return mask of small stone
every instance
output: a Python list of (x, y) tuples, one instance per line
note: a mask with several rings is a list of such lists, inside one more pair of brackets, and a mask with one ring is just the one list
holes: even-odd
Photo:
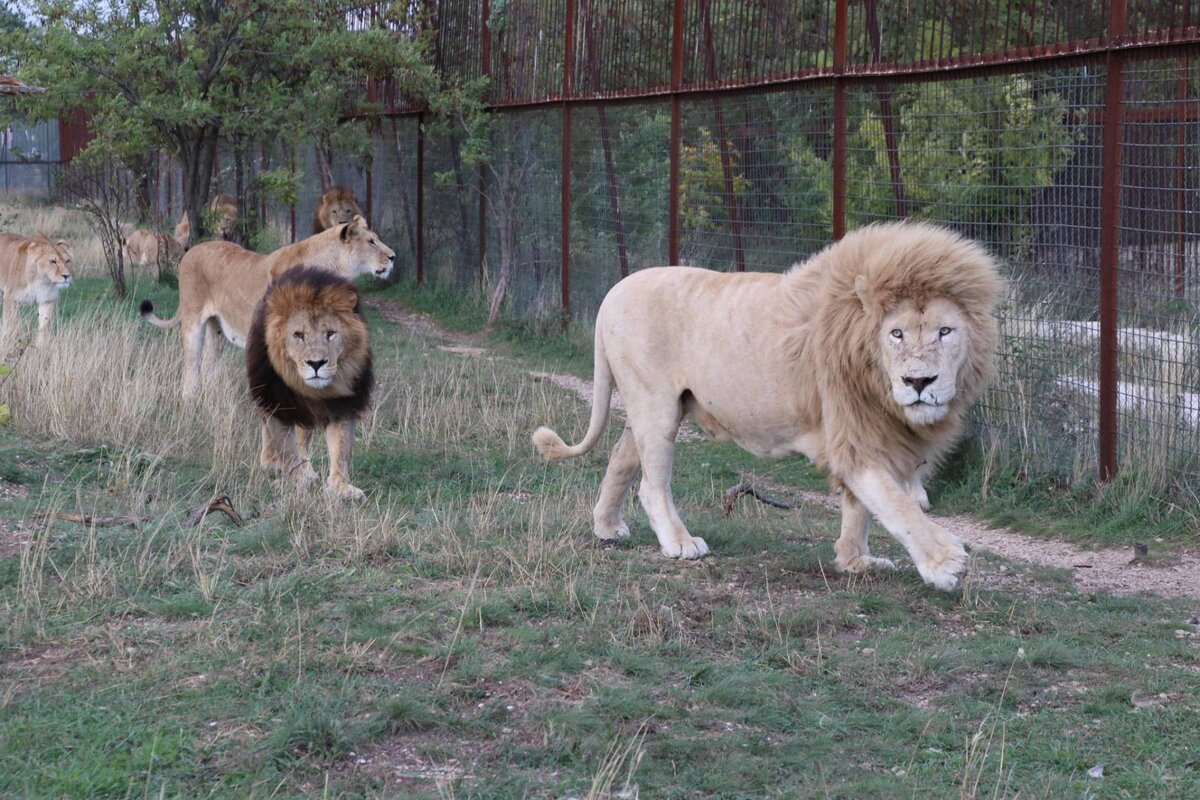
[(1087, 774), (1091, 778), (1099, 779), (1104, 776), (1104, 764), (1097, 764), (1088, 770)]

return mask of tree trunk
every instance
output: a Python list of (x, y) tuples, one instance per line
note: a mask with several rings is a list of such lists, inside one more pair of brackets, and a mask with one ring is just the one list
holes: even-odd
[(203, 214), (211, 188), (214, 160), (219, 139), (219, 128), (213, 124), (198, 129), (185, 129), (176, 131), (175, 136), (181, 168), (181, 192), (184, 211), (190, 223), (190, 233), (185, 249), (209, 232), (203, 227), (204, 219)]
[(506, 151), (499, 171), (495, 176), (495, 201), (491, 204), (499, 234), (500, 270), (493, 288), (485, 331), (492, 331), (499, 319), (507, 293), (516, 269), (517, 259), (516, 231), (517, 193), (520, 189), (511, 151)]
[(328, 190), (334, 183), (332, 172), (332, 162), (334, 157), (332, 147), (323, 141), (319, 141), (315, 147), (315, 156), (316, 168), (321, 187), (322, 192)]

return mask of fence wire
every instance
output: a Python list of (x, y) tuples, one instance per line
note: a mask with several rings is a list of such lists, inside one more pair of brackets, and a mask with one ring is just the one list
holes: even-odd
[[(392, 31), (436, 31), (436, 61), (449, 84), (486, 76), (492, 116), (490, 158), (484, 166), (463, 163), (458, 135), (392, 95), (389, 78), (362, 79), (365, 91), (392, 109), (370, 125), (370, 158), (335, 158), (335, 179), (367, 198), (372, 224), (397, 251), (400, 273), (489, 297), (504, 287), (503, 316), (529, 320), (590, 319), (608, 289), (627, 273), (673, 262), (723, 270), (784, 270), (832, 241), (842, 207), (847, 228), (911, 216), (938, 221), (982, 242), (1004, 263), (1012, 287), (1003, 307), (998, 377), (975, 417), (984, 442), (1024, 472), (1091, 479), (1106, 456), (1102, 401), (1102, 328), (1116, 338), (1115, 429), (1118, 462), (1186, 500), (1200, 471), (1200, 61), (1200, 10), (1190, 1), (1040, 0), (1030, 3), (845, 0), (522, 0), (422, 4), (422, 16), (398, 27), (395, 4), (377, 3), (355, 20), (386, 20)], [(277, 229), (295, 212), (299, 236), (307, 233), (320, 191), (311, 147), (289, 155), (305, 177), (295, 208), (267, 209)], [(1105, 136), (1118, 112), (1120, 185), (1115, 208), (1105, 208)], [(1115, 275), (1119, 289), (1116, 319), (1103, 323), (1105, 274)], [(1102, 231), (1119, 218), (1116, 250), (1106, 274)], [(1123, 79), (1115, 108), (1105, 102), (1114, 63)]]

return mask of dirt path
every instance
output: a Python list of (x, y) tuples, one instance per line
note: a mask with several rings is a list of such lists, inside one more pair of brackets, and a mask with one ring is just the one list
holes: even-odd
[[(991, 528), (968, 516), (930, 516), (971, 545), (1016, 562), (1071, 571), (1074, 583), (1081, 591), (1103, 591), (1119, 594), (1152, 593), (1167, 597), (1188, 597), (1200, 599), (1200, 555), (1187, 553), (1165, 560), (1135, 560), (1130, 548), (1087, 549), (1065, 542), (1038, 538), (999, 528)], [(369, 301), (384, 317), (412, 334), (434, 340), (441, 350), (471, 357), (486, 357), (489, 351), (479, 345), (480, 337), (448, 331), (426, 315), (414, 313), (391, 301)], [(531, 377), (553, 383), (576, 395), (585, 405), (592, 402), (592, 382), (575, 376), (531, 371)], [(792, 492), (804, 501), (837, 510), (840, 503), (835, 496), (814, 492)], [(620, 399), (614, 394), (612, 408), (620, 410)], [(683, 436), (690, 438), (695, 434), (688, 430)]]

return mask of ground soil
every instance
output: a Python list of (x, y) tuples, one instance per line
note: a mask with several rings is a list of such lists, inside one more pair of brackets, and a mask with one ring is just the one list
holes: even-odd
[[(960, 537), (974, 549), (984, 550), (1015, 562), (1069, 571), (1077, 588), (1083, 591), (1102, 591), (1118, 594), (1155, 594), (1166, 597), (1187, 597), (1200, 599), (1200, 554), (1182, 552), (1167, 558), (1137, 558), (1131, 548), (1086, 549), (1066, 542), (1035, 537), (1000, 528), (994, 528), (968, 516), (931, 516), (936, 522)], [(470, 357), (484, 357), (489, 355), (477, 336), (448, 331), (427, 315), (417, 314), (389, 301), (371, 301), (383, 316), (412, 334), (429, 338), (442, 350)], [(575, 376), (531, 371), (531, 377), (551, 382), (575, 394), (583, 403), (591, 404), (592, 382)], [(812, 492), (793, 493), (807, 502), (838, 509), (838, 500), (835, 496)], [(612, 408), (620, 410), (620, 399), (614, 394)], [(998, 577), (993, 574), (988, 582)]]

